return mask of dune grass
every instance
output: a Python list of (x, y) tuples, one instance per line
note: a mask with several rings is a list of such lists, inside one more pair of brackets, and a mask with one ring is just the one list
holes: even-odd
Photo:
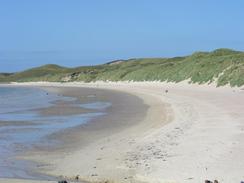
[(57, 65), (47, 65), (40, 67), (31, 69), (23, 72), (15, 73), (11, 75), (0, 75), (0, 81), (4, 82), (9, 81), (19, 81), (17, 82), (26, 81), (81, 81), (88, 82), (100, 80), (105, 81), (164, 81), (179, 82), (184, 80), (188, 80), (193, 83), (197, 83), (201, 84), (216, 81), (218, 86), (229, 84), (232, 86), (240, 86), (244, 85), (244, 52), (241, 52), (228, 49), (218, 49), (211, 52), (197, 52), (189, 56), (169, 58), (150, 58), (134, 59), (110, 62), (111, 63), (96, 66), (69, 68), (61, 67)]

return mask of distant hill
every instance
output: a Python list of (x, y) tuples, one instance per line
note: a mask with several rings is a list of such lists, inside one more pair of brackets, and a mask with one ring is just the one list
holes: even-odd
[(232, 86), (240, 86), (244, 85), (244, 52), (236, 51), (229, 49), (218, 49), (211, 52), (196, 52), (191, 55), (183, 57), (165, 58), (145, 58), (125, 60), (118, 60), (110, 62), (106, 64), (95, 66), (88, 66), (73, 68), (68, 68), (55, 65), (46, 65), (21, 72), (10, 74), (0, 74), (0, 82), (8, 82), (15, 81), (19, 82), (30, 81), (60, 81), (64, 82), (73, 81), (83, 81), (88, 82), (100, 80), (107, 81), (166, 81), (179, 82), (185, 80), (189, 80), (194, 83), (209, 83), (216, 81), (219, 86), (229, 84)]

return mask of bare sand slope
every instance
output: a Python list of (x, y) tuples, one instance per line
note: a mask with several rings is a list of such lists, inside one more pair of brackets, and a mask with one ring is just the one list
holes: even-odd
[[(244, 152), (244, 91), (239, 88), (234, 89), (229, 87), (219, 88), (208, 86), (189, 85), (184, 83), (178, 84), (152, 83), (100, 83), (92, 84), (70, 83), (65, 86), (90, 87), (96, 87), (117, 90), (131, 93), (138, 96), (144, 100), (150, 107), (144, 120), (136, 125), (119, 133), (115, 134), (82, 148), (78, 151), (68, 154), (64, 157), (47, 157), (46, 161), (51, 162), (55, 165), (45, 173), (56, 175), (64, 175), (70, 177), (74, 176), (78, 174), (85, 180), (105, 180), (107, 179), (122, 182), (175, 182), (182, 183), (187, 182), (200, 183), (207, 179), (216, 179), (223, 183), (230, 183), (239, 182), (244, 179), (244, 162), (243, 158)], [(40, 162), (45, 160), (41, 157), (39, 157)], [(42, 82), (42, 85), (50, 85), (50, 83), (46, 84)], [(52, 84), (51, 85), (57, 86), (60, 84)], [(164, 90), (168, 90), (167, 94)]]

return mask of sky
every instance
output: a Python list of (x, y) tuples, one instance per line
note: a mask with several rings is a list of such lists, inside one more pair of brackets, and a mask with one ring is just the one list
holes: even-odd
[(169, 57), (187, 55), (197, 51), (209, 51), (219, 48), (229, 48), (244, 51), (244, 10), (244, 0), (180, 0), (39, 0), (0, 0), (0, 72), (14, 72), (23, 70), (28, 68), (51, 63), (69, 67), (87, 65), (95, 65), (118, 59), (140, 58), (145, 57)]

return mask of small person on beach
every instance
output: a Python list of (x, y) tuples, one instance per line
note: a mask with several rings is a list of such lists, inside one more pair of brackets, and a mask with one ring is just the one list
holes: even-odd
[(78, 174), (75, 178), (78, 182), (79, 179), (79, 176)]

